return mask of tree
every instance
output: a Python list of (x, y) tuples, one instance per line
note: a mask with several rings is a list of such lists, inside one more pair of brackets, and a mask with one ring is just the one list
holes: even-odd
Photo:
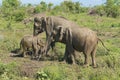
[(13, 11), (19, 8), (20, 6), (20, 1), (18, 0), (2, 0), (2, 12), (3, 12), (5, 16), (9, 16), (13, 14), (11, 13), (15, 12)]
[(42, 12), (47, 10), (47, 4), (45, 2), (41, 1), (40, 4), (41, 8), (40, 6)]
[(108, 17), (111, 16), (115, 18), (115, 17), (119, 16), (120, 12), (119, 7), (119, 1), (117, 0), (107, 0), (106, 3), (105, 10), (107, 14)]
[(25, 11), (21, 5), (21, 2), (18, 0), (2, 0), (2, 12), (4, 16), (9, 22), (10, 25), (12, 21), (12, 20), (19, 21), (23, 20), (25, 16)]
[(43, 12), (47, 10), (47, 4), (45, 2), (41, 1), (40, 4), (35, 7), (34, 12), (34, 13), (38, 13)]
[(74, 6), (75, 6), (75, 11), (76, 13), (80, 13), (80, 3), (78, 2), (76, 2)]
[(63, 9), (64, 12), (70, 12), (75, 13), (75, 9), (74, 2), (70, 1), (72, 0), (68, 0), (63, 2), (62, 1), (61, 5)]
[(48, 10), (52, 10), (51, 9), (53, 5), (53, 3), (49, 3), (48, 6)]

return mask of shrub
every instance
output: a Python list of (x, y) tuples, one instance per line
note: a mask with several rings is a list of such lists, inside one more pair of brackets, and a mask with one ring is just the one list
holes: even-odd
[(38, 71), (36, 75), (36, 79), (39, 80), (50, 80), (47, 74), (43, 71)]
[(17, 10), (16, 12), (15, 10), (14, 16), (14, 20), (17, 21), (22, 21), (25, 17), (25, 12), (22, 10)]
[(41, 11), (40, 6), (36, 6), (34, 9), (34, 13), (40, 13)]

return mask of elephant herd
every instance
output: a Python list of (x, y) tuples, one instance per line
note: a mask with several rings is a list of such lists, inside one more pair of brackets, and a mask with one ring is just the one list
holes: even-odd
[[(65, 50), (63, 60), (64, 61), (68, 62), (69, 58), (72, 62), (72, 64), (76, 64), (76, 58), (75, 51), (83, 52), (85, 58), (84, 63), (84, 67), (90, 66), (89, 65), (89, 59), (91, 54), (92, 64), (93, 65), (91, 66), (96, 67), (96, 62), (95, 58), (97, 47), (98, 41), (100, 41), (103, 45), (105, 47), (103, 43), (97, 36), (96, 32), (92, 31), (92, 30), (85, 27), (81, 27), (76, 24), (75, 22), (67, 20), (67, 19), (63, 17), (58, 16), (40, 17), (38, 16), (34, 18), (34, 25), (33, 36), (26, 36), (21, 40), (20, 45), (20, 46), (24, 53), (23, 52), (23, 56), (25, 56), (25, 51), (26, 51), (30, 48), (32, 48), (33, 53), (32, 54), (32, 58), (36, 58), (40, 59), (41, 58), (43, 54), (47, 55), (50, 48), (54, 48), (56, 42), (64, 43), (65, 45)], [(46, 33), (46, 39), (45, 43), (39, 38), (36, 36), (41, 33), (44, 32)], [(78, 52), (77, 54), (79, 54)]]

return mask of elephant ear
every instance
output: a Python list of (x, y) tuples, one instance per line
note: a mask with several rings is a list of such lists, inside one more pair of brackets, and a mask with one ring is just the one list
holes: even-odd
[(45, 31), (46, 26), (45, 28), (46, 24), (46, 18), (45, 17), (41, 17), (42, 25), (42, 27)]
[(66, 42), (68, 46), (71, 45), (72, 45), (72, 33), (70, 28), (66, 28)]

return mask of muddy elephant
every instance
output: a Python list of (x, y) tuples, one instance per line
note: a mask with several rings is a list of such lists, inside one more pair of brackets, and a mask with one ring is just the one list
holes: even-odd
[(75, 23), (64, 18), (52, 16), (50, 17), (40, 17), (42, 18), (36, 17), (34, 19), (34, 35), (36, 35), (42, 32), (43, 31), (47, 32), (46, 33), (46, 38), (47, 36), (46, 43), (44, 49), (46, 54), (48, 49), (49, 51), (49, 48), (51, 44), (51, 43), (60, 42), (65, 44), (66, 45), (64, 57), (64, 60), (67, 60), (67, 57), (70, 56), (73, 62), (74, 65), (75, 63), (75, 50), (80, 52), (84, 52), (83, 53), (85, 57), (84, 66), (89, 66), (89, 57), (91, 54), (92, 62), (93, 67), (96, 67), (95, 55), (98, 42), (99, 38), (97, 36), (95, 32), (87, 28), (81, 27), (80, 27), (76, 24)]
[(41, 39), (36, 36), (28, 35), (29, 36), (25, 36), (21, 39), (20, 46), (20, 53), (22, 53), (23, 57), (26, 57), (27, 50), (28, 51), (32, 50), (32, 54), (31, 59), (37, 58), (38, 55), (39, 57), (40, 51), (44, 45), (44, 42), (41, 40), (43, 39)]

